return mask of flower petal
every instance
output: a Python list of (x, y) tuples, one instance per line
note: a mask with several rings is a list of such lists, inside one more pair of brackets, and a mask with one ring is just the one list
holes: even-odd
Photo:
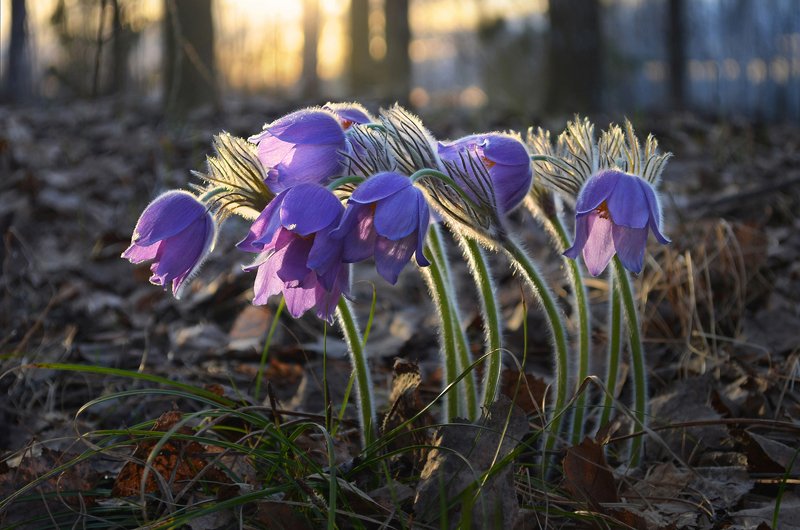
[(642, 228), (646, 226), (650, 215), (648, 204), (644, 191), (638, 182), (640, 178), (635, 176), (622, 174), (619, 178), (616, 186), (607, 200), (608, 211), (614, 224), (631, 228)]
[(269, 297), (281, 293), (284, 287), (284, 283), (280, 279), (277, 274), (277, 270), (281, 263), (281, 256), (276, 256), (273, 254), (266, 259), (258, 268), (254, 285), (254, 294), (253, 305), (265, 305), (268, 301)]
[[(293, 318), (299, 318), (308, 310), (315, 306), (317, 297), (316, 292), (318, 286), (314, 281), (313, 276), (302, 283), (303, 287), (288, 288), (284, 288), (284, 298), (286, 302), (286, 307)], [(313, 271), (310, 275), (314, 275)]]
[(616, 225), (612, 229), (614, 245), (618, 256), (624, 267), (630, 271), (638, 274), (642, 269), (648, 231), (647, 228), (632, 228)]
[(144, 246), (137, 243), (131, 244), (121, 255), (121, 257), (127, 259), (132, 263), (140, 263), (144, 261), (151, 260), (155, 258), (157, 254), (158, 248), (161, 242), (159, 242), (148, 246)]
[(296, 144), (341, 144), (344, 140), (344, 133), (336, 116), (331, 112), (320, 109), (302, 109), (278, 119), (266, 126), (262, 132), (249, 138), (248, 141), (255, 143), (269, 140), (271, 136), (285, 142)]
[(660, 202), (652, 186), (647, 182), (640, 178), (640, 185), (644, 193), (647, 200), (649, 211), (649, 218), (648, 225), (656, 238), (661, 244), (669, 244), (671, 241), (661, 233), (661, 227), (662, 219)]
[(288, 190), (280, 210), (280, 220), (284, 227), (302, 236), (307, 236), (330, 226), (339, 220), (344, 208), (332, 192), (321, 186), (314, 184), (300, 184)]
[(572, 246), (566, 250), (563, 254), (572, 259), (576, 259), (582, 252), (588, 238), (589, 231), (588, 216), (591, 214), (584, 214), (576, 216), (575, 227), (575, 237)]
[(145, 209), (137, 222), (133, 235), (132, 242), (144, 246), (148, 246), (160, 241), (178, 234), (206, 214), (206, 208), (193, 194), (180, 190), (172, 190), (162, 194), (152, 201)]
[(613, 223), (608, 219), (600, 216), (597, 213), (593, 212), (586, 216), (587, 230), (588, 233), (586, 242), (583, 248), (583, 255), (588, 271), (595, 277), (604, 271), (615, 252), (615, 250), (612, 232)]
[(577, 214), (585, 214), (595, 209), (612, 194), (621, 176), (625, 175), (621, 171), (608, 170), (599, 173), (589, 178), (583, 186), (578, 196), (575, 209)]
[(340, 232), (340, 228), (337, 232), (345, 236), (341, 239), (343, 244), (342, 251), (342, 260), (346, 263), (353, 263), (365, 260), (373, 255), (374, 251), (377, 234), (374, 228), (374, 215), (373, 210), (370, 206), (360, 205), (348, 206), (348, 210), (353, 209), (351, 216), (352, 222), (352, 228), (347, 232)]
[(378, 235), (393, 240), (399, 240), (417, 229), (419, 216), (419, 209), (417, 196), (420, 192), (414, 187), (410, 186), (376, 203), (374, 222), (375, 229)]
[(382, 172), (371, 177), (359, 185), (353, 193), (349, 200), (356, 203), (363, 204), (369, 204), (386, 198), (403, 189), (412, 186), (411, 180), (406, 176), (391, 172)]
[(376, 121), (363, 106), (357, 103), (328, 103), (322, 108), (331, 111), (338, 116), (342, 123), (343, 128), (347, 129), (353, 124), (367, 124)]
[(277, 270), (278, 277), (284, 282), (287, 287), (306, 286), (301, 284), (307, 279), (311, 270), (306, 264), (313, 241), (302, 238), (294, 235), (293, 239), (285, 248), (285, 252), (282, 257), (280, 265)]
[(417, 242), (417, 233), (413, 233), (397, 241), (392, 241), (380, 236), (376, 239), (375, 252), (375, 260), (377, 272), (391, 284), (396, 284), (399, 274), (408, 262), (415, 250)]
[(159, 246), (155, 260), (151, 267), (152, 275), (150, 279), (154, 284), (166, 287), (169, 282), (173, 280), (173, 293), (177, 293), (183, 281), (200, 262), (206, 249), (207, 231), (205, 223), (196, 223), (191, 225), (178, 235), (165, 239)]
[(429, 266), (430, 263), (424, 254), (425, 239), (427, 235), (431, 217), (430, 209), (423, 194), (419, 193), (417, 198), (419, 211), (417, 231), (417, 240), (415, 253), (416, 261), (419, 266)]
[(286, 193), (280, 193), (269, 203), (252, 224), (246, 237), (235, 246), (242, 251), (256, 253), (261, 252), (264, 248), (273, 238), (277, 229), (281, 226), (279, 212), (280, 207), (286, 197)]

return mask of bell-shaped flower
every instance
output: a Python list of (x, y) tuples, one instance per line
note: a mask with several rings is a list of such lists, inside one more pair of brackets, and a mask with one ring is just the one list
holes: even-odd
[(266, 183), (273, 193), (279, 193), (293, 186), (303, 183), (313, 183), (324, 184), (332, 177), (341, 173), (343, 152), (347, 148), (344, 131), (339, 117), (332, 112), (318, 108), (311, 108), (297, 111), (266, 125), (261, 133), (252, 136), (247, 140), (257, 144), (258, 158), (267, 169)]
[(371, 177), (357, 187), (350, 197), (345, 213), (333, 237), (342, 241), (342, 260), (348, 263), (358, 262), (374, 256), (377, 272), (390, 283), (395, 284), (401, 271), (415, 253), (417, 263), (421, 266), (430, 265), (423, 253), (424, 242), (430, 220), (430, 210), (422, 192), (414, 186), (407, 176), (391, 172), (383, 172)]
[(259, 254), (254, 263), (244, 269), (257, 271), (254, 288), (255, 294), (253, 303), (257, 305), (266, 304), (270, 296), (283, 293), (289, 313), (296, 318), (312, 308), (316, 309), (317, 316), (330, 322), (340, 297), (349, 287), (349, 267), (341, 262), (342, 242), (330, 236), (331, 231), (337, 227), (345, 209), (332, 192), (317, 184), (300, 184), (277, 195), (253, 223), (246, 238), (237, 245), (238, 249)]
[[(438, 142), (438, 156), (446, 163), (454, 164), (467, 170), (450, 172), (452, 176), (461, 187), (473, 200), (485, 202), (484, 194), (494, 192), (495, 202), (502, 215), (508, 213), (521, 203), (530, 189), (532, 181), (532, 172), (529, 154), (524, 144), (519, 137), (502, 133), (488, 133), (467, 136), (452, 142)], [(483, 164), (489, 175), (491, 190), (485, 189), (475, 169), (464, 163), (465, 150), (467, 154), (474, 153)], [(463, 181), (465, 176), (471, 177), (468, 182)]]
[(365, 108), (360, 103), (332, 103), (328, 102), (323, 108), (332, 112), (339, 118), (342, 128), (346, 131), (352, 126), (373, 123), (375, 120)]
[(574, 243), (564, 254), (573, 259), (582, 253), (588, 270), (593, 275), (597, 276), (604, 270), (613, 256), (617, 254), (624, 267), (633, 273), (639, 273), (643, 266), (643, 258), (648, 234), (650, 230), (661, 244), (666, 244), (670, 242), (661, 232), (661, 209), (659, 201), (650, 183), (642, 178), (618, 170), (608, 169), (600, 172), (586, 181), (578, 196), (576, 204), (576, 233)]
[(213, 218), (206, 207), (191, 194), (185, 191), (173, 190), (161, 195), (148, 205), (141, 215), (133, 232), (131, 244), (120, 256), (134, 263), (152, 260), (150, 282), (166, 288), (171, 282), (173, 294), (178, 298), (184, 284), (197, 270), (214, 245), (216, 230)]

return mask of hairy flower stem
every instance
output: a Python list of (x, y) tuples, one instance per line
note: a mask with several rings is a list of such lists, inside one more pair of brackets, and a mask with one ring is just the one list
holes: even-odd
[[(433, 224), (429, 230), (428, 239), (428, 245), (434, 259), (432, 266), (436, 266), (441, 271), (446, 290), (446, 300), (450, 309), (451, 326), (457, 354), (457, 375), (468, 369), (472, 363), (469, 346), (465, 332), (461, 327), (461, 314), (447, 256), (445, 244), (438, 224)], [(473, 373), (469, 373), (464, 378), (459, 386), (459, 399), (463, 399), (468, 419), (472, 421), (476, 420), (478, 416), (477, 394), (476, 381)]]
[[(590, 314), (587, 295), (580, 264), (575, 260), (563, 256), (562, 260), (566, 268), (574, 299), (573, 303), (577, 317), (578, 331), (578, 370), (576, 382), (577, 389), (589, 374), (590, 348)], [(554, 246), (559, 253), (563, 253), (571, 244), (567, 232), (559, 215), (551, 194), (542, 196), (538, 201), (529, 195), (525, 202), (527, 208), (538, 222), (543, 226), (550, 236)], [(577, 397), (573, 419), (571, 440), (574, 445), (582, 440), (586, 407), (586, 392)]]
[(356, 381), (358, 393), (357, 405), (362, 427), (362, 441), (366, 449), (376, 440), (376, 429), (377, 425), (374, 406), (372, 399), (372, 390), (370, 374), (363, 342), (349, 302), (342, 296), (337, 305), (336, 318), (342, 330), (350, 354)]
[(477, 241), (468, 237), (458, 236), (458, 240), (467, 262), (480, 296), (481, 314), (484, 326), (485, 344), (488, 355), (488, 365), (484, 371), (483, 396), (482, 401), (484, 407), (488, 408), (494, 401), (499, 390), (502, 371), (502, 355), (503, 351), (501, 318), (495, 297), (496, 296), (494, 283), (485, 254)]
[(555, 364), (556, 396), (550, 423), (550, 434), (545, 443), (545, 451), (551, 450), (561, 429), (561, 422), (567, 393), (569, 356), (564, 322), (554, 296), (530, 258), (520, 244), (510, 237), (502, 241), (502, 247), (513, 263), (523, 275), (534, 295), (538, 300), (544, 310), (553, 338), (555, 349)]
[[(647, 397), (648, 393), (644, 352), (640, 334), (640, 326), (633, 293), (633, 287), (629, 276), (616, 254), (612, 260), (613, 265), (616, 288), (621, 299), (626, 321), (633, 373), (634, 387), (634, 415), (640, 429), (645, 428), (647, 423)], [(631, 466), (637, 466), (641, 457), (642, 437), (632, 439), (630, 457)]]
[(613, 405), (614, 397), (616, 394), (618, 372), (620, 359), (622, 327), (621, 322), (621, 303), (616, 281), (612, 274), (609, 279), (609, 308), (610, 306), (608, 363), (606, 381), (606, 394), (604, 400), (603, 409), (598, 427), (600, 427), (608, 423)]

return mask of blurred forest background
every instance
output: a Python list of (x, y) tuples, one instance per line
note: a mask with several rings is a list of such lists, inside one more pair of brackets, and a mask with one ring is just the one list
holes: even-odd
[(484, 108), (530, 121), (535, 117), (597, 111), (629, 113), (685, 109), (721, 116), (740, 116), (759, 121), (800, 121), (800, 2), (793, 0), (168, 0), (1, 0), (3, 101), (61, 100), (113, 95), (161, 103), (166, 111), (177, 115), (206, 104), (223, 110), (226, 102), (252, 96), (266, 96), (288, 102), (360, 99), (384, 104), (398, 99), (420, 110), (427, 107), (479, 111)]

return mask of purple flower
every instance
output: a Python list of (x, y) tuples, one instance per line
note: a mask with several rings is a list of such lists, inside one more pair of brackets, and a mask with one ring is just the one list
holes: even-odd
[(343, 129), (347, 130), (353, 125), (369, 124), (375, 121), (374, 119), (364, 107), (358, 103), (332, 103), (328, 102), (323, 108), (332, 112), (340, 119), (340, 123)]
[[(467, 136), (452, 142), (438, 144), (438, 154), (443, 161), (457, 164), (462, 168), (461, 155), (465, 150), (476, 155), (481, 160), (489, 175), (496, 199), (496, 203), (502, 214), (508, 213), (521, 203), (530, 189), (532, 178), (532, 172), (529, 155), (523, 143), (518, 137), (501, 133), (490, 133)], [(477, 199), (475, 191), (476, 178), (472, 169), (467, 166), (467, 173), (475, 179), (470, 183), (458, 182), (463, 178), (459, 175), (452, 175), (473, 200)]]
[(338, 116), (332, 112), (321, 109), (304, 109), (292, 113), (266, 125), (261, 133), (250, 137), (249, 141), (257, 144), (258, 158), (267, 169), (266, 183), (275, 194), (301, 183), (317, 183), (324, 184), (328, 179), (341, 173), (342, 151), (346, 149), (345, 134)]
[(255, 262), (244, 269), (249, 271), (257, 268), (253, 303), (257, 305), (265, 304), (270, 296), (283, 293), (289, 313), (296, 318), (312, 308), (316, 308), (316, 315), (330, 322), (341, 294), (349, 288), (349, 267), (341, 262), (342, 242), (329, 236), (340, 221), (344, 208), (335, 195), (324, 187), (314, 184), (299, 184), (276, 196), (253, 223), (246, 238), (237, 245), (238, 249), (259, 254)]
[(139, 218), (133, 233), (131, 244), (120, 256), (134, 263), (153, 260), (151, 267), (152, 275), (150, 280), (153, 284), (165, 287), (171, 282), (174, 296), (178, 298), (184, 282), (196, 272), (203, 260), (213, 247), (216, 231), (213, 218), (205, 206), (191, 194), (185, 191), (173, 190), (161, 195), (148, 205)]
[(395, 284), (401, 271), (415, 252), (418, 265), (423, 266), (430, 265), (423, 253), (424, 241), (430, 220), (430, 211), (422, 192), (414, 186), (408, 177), (393, 172), (382, 172), (373, 176), (358, 186), (349, 199), (347, 208), (337, 230), (333, 233), (333, 237), (341, 240), (343, 244), (342, 261), (349, 263), (361, 261), (374, 256), (378, 273), (391, 283)]
[(576, 232), (574, 244), (563, 254), (574, 259), (582, 252), (587, 268), (592, 275), (596, 276), (604, 270), (616, 252), (624, 267), (635, 274), (642, 270), (648, 231), (652, 231), (659, 243), (666, 244), (670, 241), (660, 232), (661, 218), (661, 207), (652, 186), (645, 179), (616, 170), (605, 170), (588, 179), (579, 193), (576, 205)]

